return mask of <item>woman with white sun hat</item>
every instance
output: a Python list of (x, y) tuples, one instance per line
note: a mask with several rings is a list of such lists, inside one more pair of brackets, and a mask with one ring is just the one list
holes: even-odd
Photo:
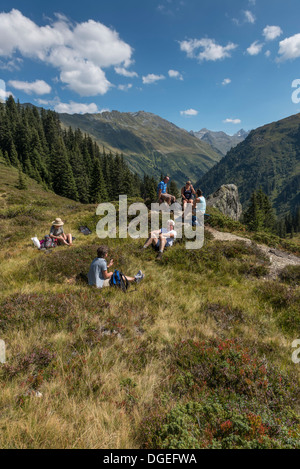
[(52, 223), (52, 225), (50, 231), (50, 236), (52, 239), (56, 239), (58, 242), (58, 244), (70, 246), (72, 245), (72, 237), (71, 233), (67, 234), (64, 233), (64, 228), (63, 230), (64, 222), (60, 219), (62, 218), (56, 218)]

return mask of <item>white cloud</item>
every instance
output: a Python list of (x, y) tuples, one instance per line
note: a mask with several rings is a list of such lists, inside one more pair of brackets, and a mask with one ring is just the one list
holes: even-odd
[(120, 84), (119, 86), (118, 84), (118, 89), (122, 91), (127, 91), (132, 88), (133, 85), (131, 84), (124, 85)]
[(8, 91), (5, 91), (5, 89), (1, 89), (0, 87), (0, 102), (4, 102), (9, 96), (13, 96), (12, 92)]
[(126, 68), (122, 67), (115, 67), (115, 72), (120, 75), (123, 76), (130, 78), (138, 77), (138, 74), (136, 72), (127, 70)]
[(27, 94), (32, 94), (32, 93), (40, 95), (48, 94), (50, 93), (52, 89), (50, 85), (48, 85), (45, 81), (41, 80), (37, 80), (34, 82), (18, 81), (12, 80), (8, 82), (9, 85), (18, 90), (24, 91)]
[(181, 111), (180, 110), (180, 114), (183, 116), (194, 116), (198, 115), (198, 111), (193, 109), (187, 109), (189, 110)]
[(111, 86), (102, 69), (113, 66), (120, 66), (126, 69), (132, 62), (133, 49), (128, 44), (121, 40), (118, 33), (102, 24), (93, 20), (73, 25), (63, 16), (59, 15), (56, 21), (45, 26), (40, 27), (16, 9), (12, 9), (10, 13), (0, 13), (0, 56), (11, 60), (17, 52), (23, 57), (38, 59), (60, 70), (60, 80), (72, 90), (83, 96), (93, 96), (106, 93)]
[(165, 76), (163, 75), (148, 74), (147, 76), (142, 76), (143, 84), (152, 84), (158, 81), (165, 79)]
[(268, 50), (265, 52), (265, 56), (269, 58), (271, 54), (271, 52), (272, 51)]
[[(233, 43), (228, 43), (227, 46), (222, 46), (216, 43), (215, 40), (207, 38), (203, 38), (201, 39), (195, 39), (187, 40), (179, 42), (181, 51), (185, 51), (189, 58), (195, 58), (201, 61), (205, 60), (210, 61), (214, 61), (223, 59), (231, 56), (230, 51), (234, 50), (238, 46)], [(199, 53), (198, 49), (202, 49)]]
[(223, 119), (223, 123), (228, 123), (237, 124), (241, 124), (241, 120), (239, 119), (234, 119), (228, 118), (224, 120)]
[(172, 78), (173, 78), (183, 81), (183, 77), (181, 73), (178, 71), (173, 70), (169, 70), (168, 73), (169, 77)]
[(266, 26), (263, 31), (263, 34), (266, 40), (269, 41), (275, 40), (276, 38), (280, 36), (283, 32), (279, 26)]
[(255, 43), (254, 41), (248, 49), (247, 47), (247, 51), (249, 55), (253, 56), (258, 55), (261, 51), (264, 45), (264, 44), (258, 42), (260, 41), (255, 41)]
[(67, 103), (59, 102), (54, 105), (54, 110), (59, 113), (76, 114), (94, 113), (98, 113), (99, 111), (97, 106), (95, 103), (87, 104), (70, 101), (71, 102)]
[(229, 78), (225, 78), (222, 83), (223, 86), (225, 86), (231, 83), (231, 79)]
[(1, 60), (0, 61), (0, 69), (2, 69), (10, 71), (20, 70), (20, 67), (23, 62), (24, 61), (20, 58), (16, 58), (7, 61), (5, 62)]
[(247, 22), (253, 24), (255, 23), (256, 19), (254, 15), (251, 11), (247, 10), (245, 12), (244, 10), (245, 20)]
[(281, 57), (280, 57), (279, 61), (292, 60), (300, 57), (300, 34), (296, 34), (296, 35), (290, 37), (283, 40), (279, 43), (279, 52), (278, 52)]

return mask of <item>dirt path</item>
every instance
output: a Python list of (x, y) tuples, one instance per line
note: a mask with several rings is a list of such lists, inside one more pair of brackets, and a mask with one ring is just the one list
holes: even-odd
[[(269, 278), (276, 278), (277, 276), (283, 268), (289, 265), (300, 265), (300, 258), (292, 254), (273, 248), (271, 248), (265, 245), (255, 243), (258, 248), (269, 258), (271, 264), (270, 267)], [(222, 241), (242, 241), (248, 244), (252, 244), (252, 240), (239, 236), (230, 233), (220, 232), (206, 225), (205, 230), (209, 232), (213, 235), (214, 239)]]

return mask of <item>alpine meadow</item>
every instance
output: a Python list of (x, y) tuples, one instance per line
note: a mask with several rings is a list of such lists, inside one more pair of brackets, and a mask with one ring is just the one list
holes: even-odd
[[(3, 0), (0, 12), (0, 449), (97, 449), (104, 464), (138, 464), (200, 463), (200, 450), (300, 449), (300, 79), (297, 66), (300, 59), (299, 2), (260, 0), (194, 0), (114, 1), (76, 3), (54, 0), (49, 4)], [(204, 233), (204, 245), (188, 248), (189, 234), (196, 236)], [(127, 196), (126, 214), (121, 198)]]

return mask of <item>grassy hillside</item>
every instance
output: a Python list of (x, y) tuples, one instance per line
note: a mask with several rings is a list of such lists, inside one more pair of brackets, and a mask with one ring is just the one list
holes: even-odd
[[(240, 242), (230, 243), (216, 242), (207, 237), (203, 250), (187, 252), (180, 241), (167, 253), (161, 265), (154, 262), (154, 251), (140, 252), (141, 240), (107, 240), (116, 268), (133, 275), (141, 268), (146, 274), (145, 281), (125, 294), (113, 289), (99, 291), (88, 287), (76, 278), (79, 272), (86, 272), (99, 244), (95, 231), (95, 206), (85, 206), (43, 191), (34, 181), (28, 181), (28, 190), (20, 191), (16, 189), (18, 174), (0, 162), (0, 336), (7, 344), (7, 363), (0, 366), (0, 448), (209, 448), (214, 447), (235, 448), (300, 447), (299, 390), (300, 366), (292, 363), (292, 341), (299, 338), (299, 288), (286, 277), (284, 281), (263, 280), (268, 270), (268, 262), (255, 248)], [(51, 221), (60, 215), (77, 240), (72, 248), (60, 247), (46, 255), (33, 247), (30, 238), (36, 234), (40, 238), (48, 232)], [(78, 232), (78, 225), (87, 224), (94, 232), (86, 238)]]
[(74, 129), (79, 128), (93, 137), (98, 144), (114, 152), (122, 152), (131, 169), (142, 177), (144, 173), (159, 178), (161, 173), (170, 174), (175, 181), (181, 185), (188, 179), (196, 181), (215, 164), (220, 160), (221, 155), (217, 153), (206, 143), (194, 137), (188, 132), (153, 114), (144, 112), (132, 113), (121, 113), (116, 111), (99, 114), (72, 115), (60, 114), (60, 120), (66, 127), (70, 126)]
[(266, 125), (251, 132), (246, 140), (230, 151), (219, 163), (200, 179), (199, 184), (208, 195), (217, 189), (223, 184), (233, 183), (238, 186), (241, 203), (246, 206), (253, 191), (262, 187), (263, 191), (270, 197), (279, 216), (288, 211), (293, 210), (300, 204), (300, 113), (283, 120)]

